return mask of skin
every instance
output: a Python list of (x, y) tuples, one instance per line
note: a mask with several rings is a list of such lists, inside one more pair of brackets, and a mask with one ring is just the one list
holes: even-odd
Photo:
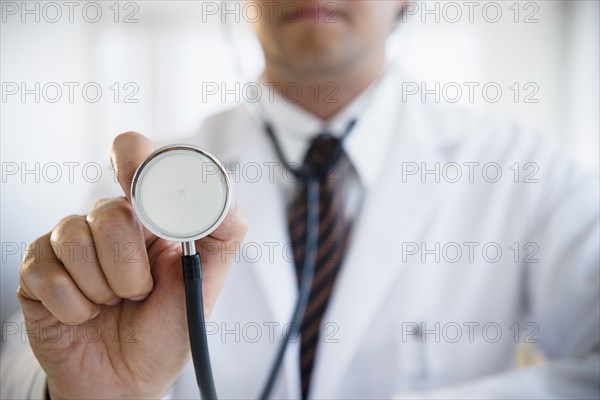
[[(318, 16), (314, 12), (316, 0), (285, 0), (276, 2), (260, 1), (262, 17), (255, 24), (255, 30), (262, 46), (265, 58), (265, 81), (280, 83), (276, 88), (281, 89), (290, 83), (298, 83), (302, 89), (301, 95), (296, 99), (296, 91), (280, 93), (323, 120), (329, 120), (362, 92), (377, 78), (384, 68), (386, 39), (394, 28), (405, 2), (397, 0), (383, 0), (321, 1)], [(298, 8), (302, 10), (300, 18), (298, 12)]]
[[(157, 398), (163, 396), (191, 357), (185, 315), (185, 296), (180, 264), (181, 246), (161, 240), (146, 230), (135, 217), (129, 198), (131, 179), (136, 167), (154, 150), (153, 142), (138, 133), (128, 132), (115, 137), (110, 155), (125, 197), (99, 200), (87, 215), (66, 217), (51, 231), (30, 244), (21, 267), (17, 296), (22, 306), (32, 350), (46, 373), (50, 398)], [(317, 23), (309, 9), (315, 1), (296, 1), (311, 17), (295, 21), (282, 17), (283, 1), (272, 10), (273, 19), (262, 18), (255, 24), (265, 55), (265, 78), (282, 86), (292, 81), (301, 85), (303, 94), (298, 100), (298, 104), (324, 120), (332, 117), (371, 83), (385, 66), (385, 41), (402, 6), (402, 1), (356, 1), (323, 2), (334, 6), (317, 15)], [(235, 203), (220, 227), (209, 236), (196, 242), (196, 248), (212, 249), (203, 253), (203, 290), (205, 313), (209, 316), (235, 256), (230, 252), (213, 251), (235, 248), (235, 243), (242, 241), (247, 229), (246, 220)], [(332, 104), (324, 101), (325, 95), (331, 93), (327, 83), (334, 83), (339, 90)], [(316, 102), (313, 86), (316, 82), (321, 91)], [(327, 15), (338, 20), (333, 23), (323, 22)], [(268, 13), (267, 1), (260, 1), (260, 6)]]

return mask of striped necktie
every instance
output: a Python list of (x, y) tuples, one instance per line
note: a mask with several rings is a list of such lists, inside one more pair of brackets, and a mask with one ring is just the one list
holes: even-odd
[[(350, 232), (350, 225), (344, 214), (341, 171), (338, 163), (333, 165), (331, 160), (336, 159), (335, 154), (340, 140), (329, 134), (321, 134), (313, 140), (304, 160), (303, 171), (310, 173), (329, 172), (324, 174), (319, 183), (319, 213), (318, 236), (315, 269), (314, 276), (306, 309), (300, 328), (301, 341), (300, 355), (301, 386), (303, 399), (307, 399), (319, 337), (320, 325), (335, 283), (335, 279), (340, 268)], [(302, 276), (306, 242), (307, 216), (307, 184), (303, 182), (289, 209), (288, 216), (289, 226), (296, 267), (298, 282)]]

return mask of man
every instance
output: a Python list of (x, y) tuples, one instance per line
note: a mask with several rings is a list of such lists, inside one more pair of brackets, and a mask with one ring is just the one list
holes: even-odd
[[(263, 111), (287, 160), (295, 165), (310, 165), (318, 140), (343, 146), (342, 156), (333, 169), (337, 178), (321, 182), (319, 238), (325, 237), (324, 219), (332, 220), (326, 232), (336, 232), (334, 257), (318, 265), (308, 307), (318, 332), (305, 330), (307, 317), (289, 346), (273, 394), (273, 398), (508, 397), (599, 397), (598, 187), (547, 145), (502, 123), (481, 120), (434, 104), (401, 101), (401, 76), (393, 65), (386, 65), (385, 43), (403, 6), (403, 1), (366, 1), (336, 2), (335, 23), (327, 23), (328, 7), (316, 8), (313, 1), (300, 2), (303, 18), (286, 16), (284, 2), (274, 6), (260, 1), (264, 17), (255, 24), (265, 55), (264, 80), (279, 89), (296, 82), (302, 89), (292, 102), (282, 90), (273, 101), (261, 99)], [(3, 396), (69, 398), (163, 397), (186, 398), (198, 396), (190, 364), (179, 246), (156, 238), (138, 223), (128, 199), (133, 165), (139, 165), (155, 146), (136, 132), (117, 136), (111, 154), (125, 198), (100, 200), (86, 216), (70, 216), (31, 245), (23, 263), (18, 293), (36, 362), (24, 346), (13, 345), (3, 356)], [(210, 119), (193, 142), (215, 153), (226, 165), (238, 167), (235, 189), (237, 202), (220, 228), (196, 245), (204, 251), (204, 289), (213, 368), (218, 394), (224, 398), (257, 398), (266, 380), (298, 291), (296, 264), (302, 259), (303, 201), (303, 183), (285, 172), (263, 125), (245, 106)], [(546, 365), (511, 372), (515, 346), (524, 341), (538, 342), (548, 359)], [(139, 250), (131, 264), (109, 252), (112, 243), (131, 243)], [(269, 179), (243, 177), (243, 165), (271, 166)], [(95, 243), (96, 257), (85, 257), (81, 246), (67, 258), (69, 243)], [(328, 101), (329, 83), (335, 83), (335, 102)], [(62, 334), (50, 337), (41, 327), (51, 326)], [(258, 249), (260, 256), (249, 255), (248, 249)], [(328, 264), (331, 272), (319, 275)]]

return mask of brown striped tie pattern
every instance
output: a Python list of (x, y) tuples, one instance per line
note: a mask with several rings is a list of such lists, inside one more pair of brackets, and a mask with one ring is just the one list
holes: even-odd
[[(339, 143), (338, 139), (329, 134), (321, 134), (313, 140), (304, 160), (303, 171), (311, 173), (321, 173), (322, 177), (319, 183), (319, 226), (316, 256), (314, 276), (306, 309), (300, 329), (301, 340), (300, 353), (300, 364), (302, 397), (306, 400), (311, 380), (316, 351), (319, 340), (320, 325), (334, 286), (335, 279), (340, 268), (350, 232), (350, 225), (344, 214), (341, 171), (338, 165), (332, 165), (332, 160)], [(307, 184), (303, 183), (291, 204), (288, 214), (289, 226), (296, 267), (298, 282), (302, 276), (306, 243), (307, 215)]]

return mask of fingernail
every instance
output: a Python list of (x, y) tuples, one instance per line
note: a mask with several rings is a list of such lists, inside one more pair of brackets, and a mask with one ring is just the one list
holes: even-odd
[(105, 304), (109, 306), (113, 306), (121, 302), (122, 299), (120, 297), (116, 297), (110, 301), (105, 303)]
[(99, 315), (101, 311), (100, 307), (98, 307), (96, 311), (90, 319), (94, 319), (95, 318)]
[(149, 295), (147, 294), (145, 295), (138, 296), (136, 297), (130, 298), (131, 301), (142, 301), (146, 299)]

